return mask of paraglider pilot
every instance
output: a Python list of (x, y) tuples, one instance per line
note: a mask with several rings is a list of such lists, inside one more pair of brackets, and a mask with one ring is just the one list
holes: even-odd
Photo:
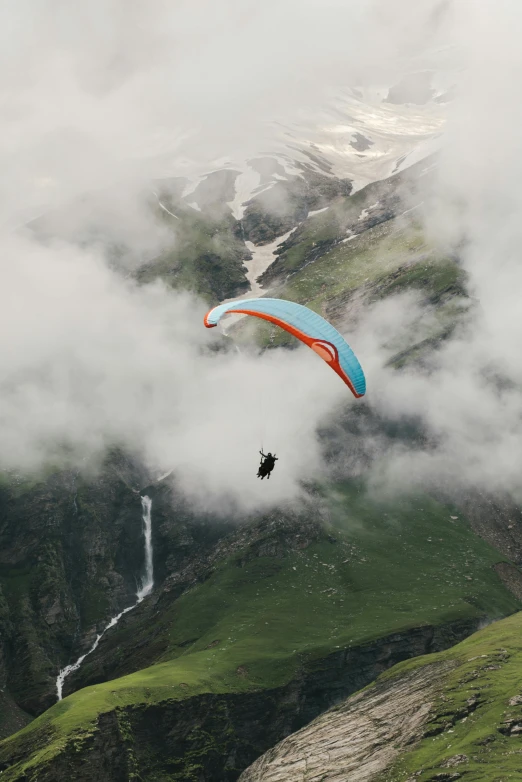
[(259, 469), (256, 477), (260, 477), (262, 480), (265, 476), (269, 479), (271, 473), (275, 466), (275, 461), (279, 459), (269, 452), (266, 456), (262, 451), (259, 452), (262, 457)]

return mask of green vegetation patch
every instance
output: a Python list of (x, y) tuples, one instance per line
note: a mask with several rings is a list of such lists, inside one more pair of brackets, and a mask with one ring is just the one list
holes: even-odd
[[(247, 682), (277, 687), (295, 674), (297, 660), (319, 658), (338, 648), (361, 644), (395, 631), (425, 624), (440, 624), (465, 617), (502, 616), (516, 608), (518, 602), (503, 588), (491, 566), (502, 557), (476, 536), (464, 522), (451, 520), (449, 510), (425, 496), (380, 504), (350, 484), (342, 484), (333, 489), (329, 498), (333, 535), (283, 558), (260, 557), (244, 562), (244, 557), (223, 563), (209, 580), (184, 595), (174, 604), (169, 637), (170, 646), (161, 659), (173, 656), (184, 662), (195, 656), (206, 666), (221, 668), (223, 658), (230, 667), (244, 666), (248, 671)], [(199, 640), (186, 646), (195, 636)]]
[[(401, 268), (379, 280), (372, 287), (367, 299), (371, 302), (408, 291), (417, 291), (422, 297), (423, 309), (408, 333), (401, 336), (403, 345), (397, 345), (398, 351), (390, 362), (395, 368), (400, 368), (409, 363), (423, 361), (430, 350), (438, 347), (442, 341), (450, 337), (467, 312), (471, 303), (466, 291), (466, 273), (453, 259), (435, 256), (423, 259)], [(335, 301), (330, 306), (335, 307)]]
[(459, 664), (445, 679), (424, 731), (424, 738), (409, 752), (401, 756), (392, 768), (380, 776), (379, 782), (405, 782), (412, 779), (419, 782), (461, 779), (465, 782), (504, 782), (521, 779), (522, 757), (522, 613), (487, 627), (446, 652), (421, 658), (398, 665), (383, 676), (390, 677), (401, 676), (405, 671), (439, 660), (455, 660)]
[(385, 222), (393, 217), (400, 200), (397, 193), (402, 181), (401, 175), (393, 176), (387, 181), (372, 183), (352, 195), (340, 192), (337, 198), (333, 198), (325, 211), (310, 216), (300, 224), (284, 244), (276, 262), (263, 276), (264, 281), (269, 281), (286, 276), (300, 269), (305, 265), (319, 257), (330, 248), (332, 244), (346, 238), (354, 231), (365, 230), (368, 226), (366, 220), (375, 207), (380, 206), (378, 215), (373, 215), (374, 222)]
[[(353, 186), (349, 180), (340, 179), (314, 171), (310, 166), (304, 164), (301, 168), (301, 175), (277, 181), (269, 188), (261, 192), (248, 202), (241, 222), (245, 233), (245, 237), (257, 244), (263, 244), (271, 242), (294, 227), (307, 216), (308, 211), (321, 209), (338, 200), (347, 204), (348, 199), (339, 197), (350, 195)], [(298, 241), (304, 238), (300, 235)]]
[[(304, 304), (335, 323), (338, 314), (350, 306), (351, 297), (361, 294), (370, 302), (410, 290), (420, 290), (425, 296), (428, 304), (441, 310), (436, 316), (440, 322), (435, 329), (436, 335), (455, 323), (462, 309), (453, 302), (465, 295), (465, 274), (452, 259), (440, 257), (427, 242), (420, 226), (413, 223), (403, 225), (391, 220), (373, 227), (349, 241), (336, 244), (318, 258), (295, 273), (282, 286), (270, 291), (270, 295)], [(262, 348), (283, 347), (297, 347), (298, 341), (285, 331), (267, 322), (256, 322), (254, 328), (246, 317), (229, 331), (237, 343), (254, 342)]]
[(178, 220), (162, 210), (158, 210), (158, 217), (167, 223), (173, 232), (173, 243), (153, 260), (140, 268), (137, 274), (138, 281), (144, 283), (160, 278), (170, 287), (192, 291), (202, 296), (211, 304), (215, 304), (222, 300), (239, 294), (249, 288), (243, 263), (246, 256), (246, 249), (244, 243), (238, 236), (238, 224), (231, 215), (212, 216), (178, 203), (174, 203), (164, 195), (161, 202), (177, 216)]
[(377, 225), (352, 239), (336, 245), (317, 260), (297, 272), (277, 292), (278, 296), (303, 303), (314, 301), (326, 301), (346, 291), (355, 289), (366, 283), (372, 282), (430, 249), (427, 244), (421, 228), (413, 224), (398, 226), (394, 220)]
[[(201, 693), (229, 693), (276, 687), (286, 684), (305, 666), (336, 651), (417, 626), (441, 624), (462, 619), (498, 618), (517, 610), (520, 604), (502, 585), (491, 566), (504, 558), (475, 535), (463, 519), (451, 519), (452, 510), (424, 495), (377, 502), (356, 486), (348, 483), (332, 487), (327, 495), (332, 525), (307, 547), (272, 556), (258, 556), (245, 550), (218, 564), (209, 579), (186, 592), (159, 616), (157, 626), (145, 619), (131, 627), (136, 647), (148, 636), (153, 643), (164, 642), (156, 664), (132, 674), (80, 690), (46, 712), (22, 732), (0, 744), (0, 762), (26, 746), (24, 769), (51, 757), (63, 748), (69, 735), (93, 731), (98, 714), (124, 706), (182, 699)], [(35, 754), (31, 753), (33, 731), (45, 728), (52, 736)]]
[(390, 295), (395, 295), (406, 290), (416, 289), (425, 292), (428, 302), (434, 304), (438, 303), (444, 295), (466, 297), (466, 273), (456, 262), (448, 258), (434, 256), (402, 268), (381, 280), (372, 292), (374, 297), (384, 298)]

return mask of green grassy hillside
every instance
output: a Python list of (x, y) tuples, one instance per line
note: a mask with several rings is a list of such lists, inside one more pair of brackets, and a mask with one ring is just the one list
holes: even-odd
[(380, 777), (379, 782), (395, 782), (462, 779), (466, 782), (505, 782), (522, 779), (522, 613), (489, 626), (448, 651), (401, 664), (392, 670), (388, 676), (401, 676), (404, 672), (438, 660), (453, 660), (458, 664), (447, 677), (424, 729), (424, 738), (406, 754), (402, 755), (393, 768)]
[(425, 625), (438, 625), (465, 619), (477, 622), (485, 618), (498, 618), (517, 610), (519, 603), (502, 585), (491, 566), (503, 558), (473, 533), (464, 519), (452, 519), (453, 510), (424, 495), (378, 503), (353, 484), (340, 484), (328, 490), (329, 525), (320, 528), (304, 542), (286, 549), (272, 545), (278, 534), (277, 521), (266, 530), (266, 547), (240, 550), (217, 562), (210, 576), (167, 606), (165, 599), (160, 610), (144, 615), (115, 633), (114, 651), (140, 647), (148, 640), (157, 651), (153, 665), (126, 676), (84, 688), (48, 710), (32, 724), (0, 745), (0, 762), (15, 764), (4, 772), (3, 779), (17, 779), (23, 768), (32, 780), (40, 764), (93, 733), (98, 715), (128, 706), (149, 705), (169, 700), (181, 700), (206, 693), (244, 693), (282, 686), (299, 675), (304, 666), (318, 662), (339, 649), (352, 648), (391, 633)]
[(142, 266), (136, 274), (138, 281), (144, 284), (160, 278), (169, 286), (178, 289), (194, 291), (211, 304), (217, 304), (220, 300), (244, 293), (249, 287), (242, 261), (248, 256), (247, 248), (238, 235), (238, 224), (230, 214), (203, 214), (179, 202), (173, 202), (166, 193), (162, 198), (162, 203), (177, 215), (178, 219), (173, 219), (171, 215), (158, 208), (157, 216), (172, 232), (172, 242), (163, 252)]

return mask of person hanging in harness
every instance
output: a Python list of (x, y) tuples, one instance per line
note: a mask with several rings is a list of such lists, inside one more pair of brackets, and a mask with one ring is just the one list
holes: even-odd
[(257, 476), (263, 479), (265, 476), (269, 479), (271, 473), (275, 466), (275, 461), (279, 460), (276, 456), (271, 454), (270, 452), (266, 455), (260, 450), (261, 457), (262, 457)]

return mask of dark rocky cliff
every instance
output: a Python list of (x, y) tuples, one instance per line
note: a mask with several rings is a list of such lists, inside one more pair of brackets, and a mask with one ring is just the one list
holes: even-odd
[(331, 706), (372, 681), (381, 673), (401, 660), (448, 648), (476, 629), (472, 622), (458, 622), (450, 625), (435, 628), (428, 626), (393, 635), (351, 650), (343, 650), (303, 669), (298, 679), (281, 688), (237, 695), (204, 695), (184, 700), (167, 700), (160, 704), (119, 709), (99, 717), (95, 729), (83, 740), (71, 739), (56, 758), (32, 771), (8, 770), (16, 758), (3, 759), (4, 778), (10, 782), (21, 780), (45, 782), (59, 782), (73, 778), (81, 782), (96, 778), (101, 782), (123, 782), (132, 779), (166, 779), (187, 782), (233, 782), (250, 763), (283, 738), (309, 722)]
[(57, 471), (30, 481), (7, 475), (0, 486), (0, 686), (7, 690), (21, 707), (33, 716), (56, 701), (55, 682), (58, 669), (68, 662), (71, 655), (86, 648), (100, 625), (132, 601), (143, 566), (142, 522), (139, 496), (122, 477), (120, 458), (115, 456), (107, 460), (102, 472), (88, 480), (71, 471)]

